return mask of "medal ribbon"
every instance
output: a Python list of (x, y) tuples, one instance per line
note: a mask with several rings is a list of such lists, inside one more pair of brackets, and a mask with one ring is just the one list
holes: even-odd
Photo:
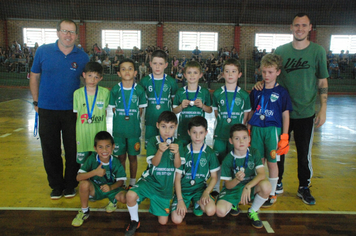
[(133, 83), (130, 94), (128, 105), (126, 105), (126, 101), (124, 92), (124, 88), (122, 82), (120, 84), (121, 88), (121, 92), (124, 106), (125, 114), (125, 116), (129, 117), (129, 112), (131, 104), (131, 102), (133, 94), (135, 83)]
[[(160, 134), (160, 141), (163, 142), (165, 141), (163, 139)], [(172, 138), (166, 138), (168, 139), (166, 140), (170, 139), (172, 142)]]
[[(245, 167), (245, 170), (247, 168), (249, 157), (249, 149), (247, 149), (247, 151), (245, 159), (244, 166), (241, 166), (238, 168)], [(234, 156), (233, 163), (233, 167), (235, 171), (236, 168), (236, 159)]]
[(89, 104), (88, 99), (86, 86), (84, 87), (85, 95), (86, 103), (87, 105), (88, 119), (91, 119), (92, 117), (93, 112), (95, 105), (96, 100), (98, 91), (98, 87), (97, 85), (96, 90), (93, 102), (90, 113), (89, 110)]
[[(261, 108), (260, 107), (260, 111), (259, 111), (261, 115), (264, 115), (265, 111), (267, 108), (270, 98), (270, 96), (268, 99), (266, 103), (267, 104), (264, 104), (265, 90), (265, 85), (264, 83), (264, 88), (263, 88), (261, 97), (260, 102), (259, 104)], [(275, 87), (277, 83), (275, 83), (274, 87)]]
[[(110, 180), (111, 184), (113, 182), (112, 175), (112, 157), (110, 156), (109, 162), (110, 176)], [(97, 160), (100, 166), (101, 161), (98, 154), (97, 155)], [(107, 176), (105, 173), (105, 177), (108, 182)], [(103, 169), (103, 166), (102, 167)]]
[(200, 160), (204, 146), (206, 145), (204, 144), (203, 144), (200, 150), (197, 160), (196, 164), (194, 166), (194, 155), (193, 151), (192, 142), (190, 145), (192, 161), (191, 171), (192, 173), (192, 180), (195, 180), (196, 175), (199, 165)]
[(236, 86), (234, 93), (233, 99), (231, 103), (231, 105), (229, 108), (228, 98), (226, 86), (224, 86), (225, 88), (226, 105), (227, 108), (228, 118), (231, 118), (232, 113), (234, 105), (234, 102), (236, 98), (237, 90), (238, 86)]
[[(199, 91), (200, 86), (199, 85), (196, 91), (195, 96), (193, 100), (190, 100), (191, 101), (195, 101), (197, 98)], [(187, 85), (185, 89), (186, 93), (186, 99), (189, 100), (189, 99), (188, 92), (188, 87)]]
[(152, 78), (153, 89), (157, 105), (160, 105), (160, 103), (162, 95), (164, 85), (165, 81), (165, 73), (163, 76), (162, 84), (159, 96), (159, 98), (157, 98), (156, 88), (155, 85), (154, 78), (153, 74), (151, 74)]
[(38, 132), (38, 114), (36, 111), (35, 116), (34, 130), (34, 134), (33, 134), (35, 138), (37, 136)]

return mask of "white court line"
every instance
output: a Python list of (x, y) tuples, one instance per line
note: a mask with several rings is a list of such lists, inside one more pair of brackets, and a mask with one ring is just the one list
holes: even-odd
[(0, 138), (4, 138), (11, 135), (13, 133), (7, 133), (5, 134), (0, 136)]
[(268, 233), (275, 233), (268, 221), (262, 221), (263, 225), (267, 232)]
[(24, 129), (25, 128), (19, 128), (15, 130), (14, 131), (14, 132), (18, 132)]

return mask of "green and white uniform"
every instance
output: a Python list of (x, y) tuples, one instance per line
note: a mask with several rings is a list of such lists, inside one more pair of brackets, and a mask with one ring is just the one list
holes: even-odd
[[(181, 184), (181, 188), (183, 199), (187, 207), (188, 208), (191, 201), (193, 201), (193, 204), (198, 201), (201, 197), (207, 186), (206, 182), (210, 177), (210, 173), (216, 172), (220, 169), (220, 165), (214, 151), (210, 147), (205, 144), (204, 145), (195, 178), (195, 184), (191, 186), (190, 182), (192, 179), (192, 161), (191, 148), (189, 143), (188, 145), (184, 147), (185, 164), (175, 171), (182, 175)], [(172, 211), (176, 210), (178, 201), (177, 200), (177, 196), (175, 195), (173, 200), (172, 207), (171, 206)], [(194, 165), (196, 165), (197, 161), (200, 151), (193, 151)]]
[[(197, 116), (201, 116), (204, 117), (205, 113), (202, 108), (200, 108), (196, 106), (189, 106), (185, 108), (180, 112), (178, 130), (178, 138), (182, 141), (184, 145), (186, 145), (191, 141), (190, 137), (187, 132), (189, 120), (193, 117)], [(199, 87), (199, 91), (197, 97), (197, 99), (199, 99), (203, 101), (201, 102), (207, 106), (211, 106), (212, 103), (211, 98), (209, 91), (205, 88), (198, 86)], [(183, 86), (185, 87), (180, 88), (177, 92), (173, 102), (173, 108), (177, 107), (181, 104), (183, 100), (187, 99), (186, 94), (186, 92), (187, 86)], [(197, 91), (194, 91), (188, 90), (188, 97), (190, 101), (194, 100), (196, 92)]]
[[(228, 189), (224, 186), (221, 191), (218, 200), (225, 200), (229, 202), (233, 205), (238, 205), (241, 197), (242, 191), (245, 185), (253, 179), (257, 175), (256, 170), (260, 168), (264, 168), (262, 162), (262, 158), (261, 154), (257, 150), (253, 148), (249, 148), (248, 151), (249, 152), (247, 164), (245, 166), (246, 155), (242, 156), (237, 156), (231, 151), (224, 159), (221, 168), (221, 180), (225, 180), (229, 181), (235, 178), (235, 174), (239, 171), (241, 167), (244, 167), (245, 179), (238, 184), (232, 189)], [(251, 195), (254, 195), (254, 191), (251, 191)]]
[(108, 89), (98, 86), (98, 91), (96, 100), (92, 116), (92, 123), (88, 124), (88, 116), (87, 105), (90, 112), (91, 110), (95, 95), (88, 95), (88, 104), (86, 104), (85, 94), (84, 87), (78, 89), (74, 92), (73, 99), (73, 112), (77, 114), (76, 129), (77, 151), (77, 161), (79, 164), (83, 164), (88, 156), (88, 153), (95, 151), (94, 148), (94, 137), (98, 132), (107, 130), (106, 121), (106, 109), (109, 103), (109, 97), (110, 92)]
[(95, 200), (100, 200), (104, 198), (110, 198), (108, 199), (116, 205), (117, 200), (115, 198), (118, 192), (125, 191), (125, 188), (120, 187), (110, 191), (106, 193), (100, 190), (100, 186), (107, 184), (109, 186), (120, 180), (125, 181), (126, 179), (126, 174), (123, 167), (118, 159), (111, 156), (109, 163), (103, 163), (100, 161), (99, 157), (96, 153), (92, 153), (78, 171), (78, 173), (87, 173), (98, 168), (101, 162), (102, 164), (102, 168), (105, 169), (106, 173), (103, 177), (94, 176), (89, 179), (93, 184), (95, 189), (95, 196), (90, 197)]

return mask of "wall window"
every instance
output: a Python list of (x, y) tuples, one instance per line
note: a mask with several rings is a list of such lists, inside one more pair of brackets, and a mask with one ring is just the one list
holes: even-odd
[(179, 34), (179, 50), (186, 51), (191, 51), (195, 49), (197, 45), (201, 51), (217, 51), (218, 49), (218, 33), (216, 32), (202, 32), (184, 31), (180, 31)]
[(119, 46), (123, 49), (131, 49), (135, 46), (141, 49), (141, 31), (139, 30), (102, 30), (102, 47), (103, 49), (107, 43), (110, 49), (115, 49)]
[(349, 53), (356, 53), (356, 35), (331, 35), (331, 37), (330, 50), (333, 51), (334, 54), (339, 54), (343, 49), (346, 53), (346, 50), (349, 50)]
[(35, 43), (36, 41), (40, 47), (42, 45), (45, 44), (54, 43), (58, 39), (57, 34), (57, 30), (54, 28), (23, 28), (23, 41), (30, 47), (34, 47)]
[(266, 49), (267, 52), (272, 52), (270, 51), (274, 48), (275, 49), (279, 46), (287, 43), (292, 41), (293, 39), (293, 35), (291, 34), (271, 34), (261, 33), (257, 33), (255, 36), (255, 46), (257, 46), (259, 50), (262, 49)]

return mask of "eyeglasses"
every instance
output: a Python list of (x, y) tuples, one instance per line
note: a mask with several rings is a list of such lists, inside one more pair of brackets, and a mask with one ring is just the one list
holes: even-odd
[(63, 29), (59, 30), (64, 34), (67, 35), (69, 33), (70, 35), (74, 35), (77, 33), (75, 31), (71, 31)]

